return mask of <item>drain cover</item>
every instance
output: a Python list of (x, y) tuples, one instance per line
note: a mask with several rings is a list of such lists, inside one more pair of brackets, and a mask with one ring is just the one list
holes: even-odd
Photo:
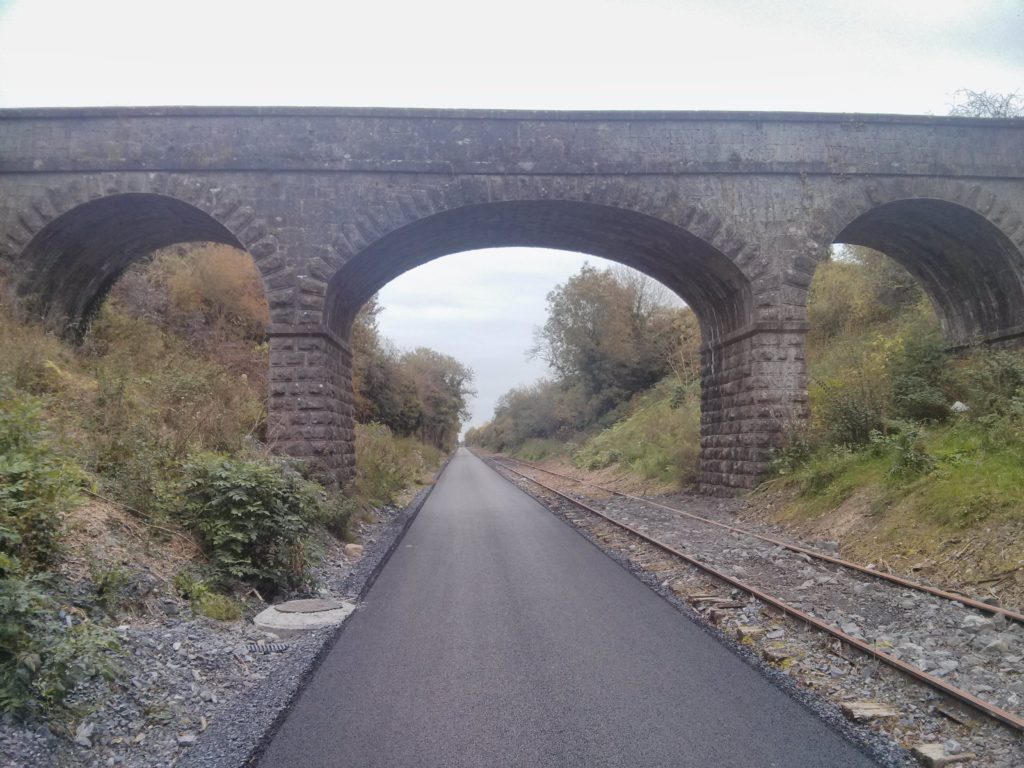
[(334, 600), (318, 599), (302, 599), (287, 602), (273, 606), (276, 611), (283, 613), (315, 613), (343, 608), (343, 603)]

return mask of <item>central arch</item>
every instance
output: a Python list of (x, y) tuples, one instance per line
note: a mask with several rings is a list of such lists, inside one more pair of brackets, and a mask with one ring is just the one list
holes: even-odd
[(713, 344), (753, 322), (753, 303), (750, 281), (731, 259), (706, 241), (684, 229), (660, 219), (634, 211), (597, 204), (558, 200), (477, 203), (421, 218), (382, 237), (348, 260), (327, 283), (326, 326), (344, 339), (359, 308), (383, 286), (402, 273), (443, 256), (465, 251), (504, 247), (536, 247), (578, 252), (622, 263), (654, 278), (681, 297), (694, 311), (700, 321), (705, 346)]
[[(794, 398), (770, 382), (775, 367), (800, 368), (796, 376), (788, 379), (786, 386), (802, 397), (802, 356), (763, 355), (760, 350), (779, 347), (778, 337), (767, 338), (757, 321), (758, 306), (750, 279), (732, 258), (707, 240), (676, 224), (637, 211), (588, 202), (542, 199), (467, 204), (427, 216), (386, 233), (349, 258), (329, 279), (324, 304), (326, 329), (345, 346), (357, 311), (383, 286), (402, 273), (433, 260), (457, 252), (505, 247), (538, 247), (584, 253), (624, 264), (657, 280), (685, 300), (699, 320), (702, 336), (701, 488), (705, 491), (729, 495), (754, 486), (766, 469), (769, 451), (779, 444)], [(350, 361), (335, 369), (343, 380), (337, 389), (350, 392)]]

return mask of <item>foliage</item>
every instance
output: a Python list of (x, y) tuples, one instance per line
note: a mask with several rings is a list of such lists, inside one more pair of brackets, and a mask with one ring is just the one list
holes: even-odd
[(129, 505), (147, 511), (159, 510), (162, 486), (176, 478), (181, 461), (191, 452), (208, 450), (234, 452), (242, 449), (265, 429), (264, 393), (259, 382), (228, 368), (219, 361), (197, 354), (179, 337), (148, 321), (121, 313), (109, 304), (100, 312), (82, 350), (96, 385), (89, 394), (85, 414), (79, 417), (87, 442), (81, 459), (105, 479), (112, 492)]
[[(438, 449), (410, 438), (397, 438), (385, 424), (358, 424), (356, 428), (356, 458), (357, 470), (356, 487), (359, 497), (375, 505), (393, 503), (400, 492), (414, 483), (421, 482), (429, 471), (440, 463), (443, 453)], [(348, 502), (348, 515), (355, 513), (354, 502)], [(346, 504), (342, 503), (339, 513), (345, 510)]]
[(269, 594), (299, 587), (307, 582), (306, 540), (310, 524), (320, 516), (320, 487), (302, 477), (283, 463), (259, 458), (238, 458), (216, 453), (203, 453), (192, 456), (185, 468), (185, 480), (182, 492), (187, 523), (198, 533), (219, 576), (246, 582)]
[[(832, 509), (854, 496), (869, 501), (870, 513), (890, 516), (897, 527), (919, 522), (942, 529), (962, 530), (990, 517), (1018, 514), (1024, 502), (1024, 353), (984, 348), (959, 356), (945, 350), (936, 319), (920, 291), (896, 267), (864, 249), (849, 249), (838, 259), (821, 264), (811, 288), (808, 364), (811, 380), (812, 430), (792, 452), (780, 451), (774, 466), (799, 491), (789, 513), (811, 515)], [(968, 405), (967, 411), (953, 416), (949, 406), (957, 399)]]
[(515, 452), (515, 456), (527, 461), (538, 461), (565, 453), (571, 445), (556, 440), (544, 438), (529, 438), (522, 443)]
[(420, 401), (423, 405), (423, 412), (415, 433), (421, 441), (446, 451), (454, 448), (462, 421), (468, 417), (468, 398), (476, 393), (472, 388), (473, 373), (454, 358), (431, 349), (421, 347), (404, 354), (400, 359), (415, 387)]
[[(467, 431), (466, 442), (495, 451), (506, 451), (537, 459), (555, 452), (551, 443), (581, 442), (587, 434), (606, 429), (577, 453), (577, 461), (600, 467), (622, 460), (647, 477), (686, 479), (693, 477), (699, 430), (699, 328), (694, 314), (671, 296), (663, 287), (640, 273), (624, 268), (600, 270), (587, 265), (548, 295), (548, 320), (537, 332), (533, 354), (549, 364), (556, 378), (512, 389), (499, 398), (491, 422)], [(658, 418), (674, 425), (690, 444), (684, 445), (655, 423)], [(632, 440), (632, 448), (624, 453), (612, 445), (617, 438)], [(636, 398), (659, 382), (656, 395), (643, 402)]]
[(131, 266), (113, 288), (109, 300), (121, 313), (158, 324), (195, 346), (206, 348), (216, 347), (223, 353), (226, 343), (238, 339), (261, 340), (269, 322), (269, 313), (260, 275), (251, 258), (244, 252), (226, 245), (203, 243), (176, 246), (156, 252), (150, 259)]
[(471, 371), (453, 358), (427, 348), (401, 353), (379, 334), (378, 317), (382, 310), (375, 297), (362, 308), (353, 325), (353, 383), (357, 421), (364, 424), (377, 423), (386, 426), (396, 435), (405, 436), (415, 435), (422, 441), (443, 450), (452, 450), (462, 422), (467, 416), (468, 398), (473, 395)]
[(98, 605), (108, 614), (113, 615), (122, 607), (124, 590), (130, 584), (130, 576), (127, 570), (119, 566), (99, 566), (94, 563), (90, 563), (90, 576), (95, 592), (95, 598)]
[(244, 609), (241, 603), (224, 594), (217, 592), (207, 581), (197, 577), (187, 571), (182, 571), (174, 576), (174, 585), (176, 590), (190, 601), (193, 611), (219, 621), (234, 621), (240, 619)]
[(920, 439), (919, 431), (912, 428), (906, 428), (889, 435), (884, 435), (879, 432), (873, 432), (871, 436), (872, 449), (876, 455), (892, 455), (893, 463), (889, 470), (889, 477), (896, 479), (906, 478), (931, 472), (935, 465), (935, 458), (926, 452)]
[(38, 398), (20, 393), (0, 381), (0, 528), (10, 533), (0, 550), (17, 558), (28, 569), (37, 569), (55, 562), (60, 550), (61, 513), (74, 500), (76, 491), (83, 478), (81, 471), (72, 463), (62, 458), (55, 449), (42, 419), (43, 402)]
[(961, 385), (963, 396), (970, 408), (970, 412), (976, 419), (993, 415), (1001, 416), (1015, 410), (1024, 396), (1024, 356), (1004, 350), (982, 350), (974, 351), (960, 363), (955, 374)]
[[(671, 306), (664, 290), (656, 283), (631, 270), (598, 270), (588, 264), (548, 295), (548, 315), (544, 326), (538, 330), (532, 354), (544, 360), (556, 373), (559, 386), (564, 390), (575, 389), (580, 392), (583, 422), (593, 423), (625, 402), (633, 395), (650, 387), (673, 370), (673, 359), (687, 357), (679, 352), (684, 344), (696, 344), (692, 313)], [(687, 322), (691, 326), (689, 335), (682, 328)]]
[(836, 339), (859, 339), (868, 329), (882, 329), (911, 316), (932, 313), (924, 294), (916, 280), (895, 261), (872, 249), (854, 246), (842, 246), (819, 266), (810, 287), (808, 299), (809, 332), (808, 347), (817, 352)]
[(588, 469), (599, 469), (616, 463), (641, 477), (671, 484), (695, 483), (699, 472), (700, 423), (698, 388), (691, 383), (685, 396), (680, 397), (678, 379), (670, 376), (652, 390), (637, 397), (631, 406), (630, 415), (586, 442), (574, 455), (574, 463)]
[(82, 684), (97, 679), (112, 680), (117, 672), (112, 657), (118, 646), (113, 634), (86, 621), (70, 624), (63, 620), (64, 613), (45, 589), (46, 577), (27, 575), (16, 557), (9, 553), (16, 545), (17, 535), (0, 527), (0, 541), (6, 550), (0, 553), (0, 713), (22, 717), (32, 714), (55, 715), (64, 709), (68, 695)]
[(949, 388), (948, 373), (948, 356), (941, 338), (936, 334), (925, 337), (909, 338), (891, 361), (893, 410), (896, 417), (918, 421), (925, 420), (944, 421), (950, 414), (950, 404), (946, 392)]
[(411, 479), (409, 468), (403, 464), (401, 453), (390, 429), (384, 424), (357, 425), (356, 434), (357, 478), (356, 482), (359, 495), (373, 503), (378, 504), (391, 503), (395, 494), (407, 485)]

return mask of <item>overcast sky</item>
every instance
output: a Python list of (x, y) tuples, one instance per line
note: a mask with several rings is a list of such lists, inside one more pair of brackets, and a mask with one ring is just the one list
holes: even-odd
[[(487, 108), (780, 110), (946, 114), (960, 88), (1024, 93), (1024, 0), (569, 0), (480, 0), (227, 2), (220, 0), (0, 0), (0, 107), (116, 105), (308, 105)], [(473, 424), (486, 420), (500, 392), (541, 375), (541, 365), (524, 360), (534, 326), (543, 322), (546, 293), (580, 267), (583, 256), (516, 249), (499, 253), (479, 252), (448, 257), (399, 277), (382, 291), (382, 328), (400, 347), (427, 345), (456, 356), (476, 370), (479, 396), (473, 406)]]

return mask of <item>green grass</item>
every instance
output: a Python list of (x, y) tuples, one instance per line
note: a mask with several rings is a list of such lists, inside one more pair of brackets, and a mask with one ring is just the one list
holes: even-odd
[(1018, 445), (990, 445), (981, 425), (966, 423), (922, 427), (915, 450), (931, 457), (931, 468), (918, 473), (902, 474), (893, 470), (899, 463), (899, 448), (891, 444), (869, 447), (854, 451), (837, 449), (821, 450), (784, 480), (799, 490), (786, 516), (805, 518), (815, 517), (836, 508), (856, 493), (869, 493), (874, 500), (872, 511), (929, 525), (939, 531), (962, 531), (987, 520), (1024, 517), (1024, 462)]
[(574, 454), (576, 466), (592, 470), (618, 465), (641, 478), (681, 486), (695, 481), (699, 471), (699, 434), (700, 430), (699, 393), (696, 388), (682, 389), (674, 377), (670, 377), (634, 400), (629, 407), (630, 415), (585, 442)]

